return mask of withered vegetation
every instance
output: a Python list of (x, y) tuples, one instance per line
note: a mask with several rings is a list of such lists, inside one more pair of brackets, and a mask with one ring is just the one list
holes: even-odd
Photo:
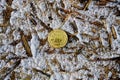
[(32, 53), (29, 45), (28, 42), (27, 38), (25, 36), (23, 31), (21, 30), (20, 29), (21, 40), (24, 47), (26, 51), (26, 53), (28, 57), (32, 57)]
[(2, 15), (3, 13), (3, 22), (4, 23), (0, 24), (0, 27), (6, 27), (10, 25), (10, 19), (12, 10), (13, 11), (15, 11), (15, 9), (11, 8), (12, 2), (14, 0), (6, 0), (7, 6), (6, 4), (6, 8), (7, 9), (3, 10)]
[[(84, 55), (87, 60), (92, 62), (103, 61), (114, 61), (120, 64), (120, 57), (106, 58), (99, 58), (91, 59), (92, 54), (93, 55), (95, 55), (99, 56), (98, 52), (103, 52), (103, 53), (112, 51), (113, 47), (112, 49), (113, 40), (115, 40), (118, 38), (117, 33), (118, 35), (116, 28), (114, 27), (114, 23), (110, 28), (111, 33), (107, 31), (108, 26), (107, 25), (106, 18), (102, 19), (101, 19), (98, 21), (86, 21), (85, 19), (86, 15), (83, 14), (72, 9), (65, 9), (65, 7), (64, 0), (60, 0), (60, 3), (61, 7), (53, 8), (54, 3), (55, 2), (46, 4), (47, 7), (52, 6), (46, 10), (49, 10), (50, 12), (50, 9), (56, 13), (59, 18), (60, 16), (61, 21), (64, 23), (69, 20), (67, 19), (72, 16), (84, 23), (87, 22), (89, 23), (91, 30), (90, 32), (93, 34), (91, 34), (83, 32), (80, 33), (82, 34), (78, 34), (82, 37), (80, 38), (88, 39), (88, 42), (84, 41), (81, 43), (79, 43), (79, 38), (77, 37), (78, 31), (79, 33), (78, 28), (77, 23), (74, 21), (69, 23), (70, 27), (72, 27), (74, 34), (71, 33), (67, 31), (66, 32), (68, 36), (68, 42), (66, 46), (64, 47), (67, 50), (75, 50), (75, 52), (68, 52), (63, 49), (63, 48), (59, 49), (59, 53), (63, 55), (66, 54), (73, 54), (77, 62), (77, 56), (80, 55)], [(11, 62), (12, 66), (10, 67), (6, 67), (6, 66), (1, 69), (0, 70), (0, 79), (3, 80), (4, 80), (7, 75), (11, 75), (11, 80), (15, 80), (15, 76), (16, 72), (14, 71), (20, 64), (22, 59), (28, 59), (29, 57), (33, 57), (30, 47), (31, 46), (27, 43), (31, 40), (31, 32), (29, 35), (25, 35), (24, 33), (21, 29), (19, 30), (21, 38), (22, 39), (11, 42), (10, 45), (16, 46), (19, 42), (22, 42), (22, 44), (26, 52), (27, 57), (20, 56), (16, 56), (12, 57), (9, 59), (7, 59), (7, 57), (9, 54), (10, 53), (5, 53), (5, 54), (0, 56), (0, 60), (2, 60), (6, 61), (6, 64), (13, 60), (13, 62)], [(33, 0), (33, 2), (30, 2), (31, 13), (27, 15), (27, 17), (35, 28), (38, 24), (38, 23), (44, 28), (40, 30), (42, 31), (41, 32), (46, 30), (49, 32), (53, 30), (50, 26), (45, 23), (42, 19), (38, 18), (37, 14), (36, 5)], [(106, 6), (106, 4), (110, 2), (114, 2), (116, 0), (77, 0), (79, 3), (84, 5), (85, 6), (81, 7), (77, 5), (72, 4), (72, 6), (75, 10), (76, 8), (79, 10), (87, 11), (92, 1), (94, 1), (95, 5), (97, 5), (100, 9), (100, 6)], [(11, 5), (13, 0), (6, 0), (7, 3), (6, 8), (7, 9), (3, 10), (3, 24), (0, 24), (0, 27), (6, 27), (10, 25), (11, 12), (15, 10), (11, 8)], [(32, 71), (40, 73), (50, 78), (51, 75), (43, 71), (36, 68), (32, 68)], [(53, 64), (54, 64), (60, 67), (60, 71), (63, 72), (67, 72), (65, 69), (61, 68), (61, 65), (57, 59), (53, 59), (55, 60), (52, 60)], [(47, 55), (51, 55), (55, 53), (56, 51), (56, 49), (49, 47), (43, 52), (50, 53)], [(47, 38), (43, 39), (39, 39), (40, 43), (40, 47), (41, 45), (43, 47), (47, 42)], [(107, 35), (107, 38), (105, 39), (100, 36), (100, 31), (105, 31)], [(115, 8), (116, 9), (114, 15), (116, 16), (120, 16), (120, 10), (117, 8)], [(78, 44), (78, 46), (74, 46), (70, 47), (67, 45), (72, 43), (74, 42), (77, 42)], [(107, 47), (103, 45), (103, 38), (107, 43), (108, 41), (109, 46), (107, 46)], [(90, 70), (85, 66), (84, 65), (81, 69), (86, 70)], [(104, 71), (108, 74), (109, 69), (107, 66)], [(120, 24), (120, 20), (118, 19), (116, 19), (116, 23), (119, 24)], [(115, 70), (112, 70), (112, 72), (115, 76)], [(93, 77), (93, 75), (89, 74), (88, 75), (89, 77)], [(50, 20), (52, 20), (52, 17), (49, 17)], [(95, 43), (96, 41), (98, 44), (97, 46)], [(114, 8), (111, 8), (109, 7), (112, 10), (114, 10)], [(105, 75), (106, 78), (109, 75)], [(79, 69), (75, 71), (79, 71)], [(71, 60), (70, 57), (69, 60)], [(84, 54), (87, 53), (89, 54)], [(101, 80), (103, 79), (102, 77)], [(74, 0), (70, 0), (72, 1)], [(108, 8), (108, 6), (106, 7)], [(92, 28), (91, 26), (92, 24)]]

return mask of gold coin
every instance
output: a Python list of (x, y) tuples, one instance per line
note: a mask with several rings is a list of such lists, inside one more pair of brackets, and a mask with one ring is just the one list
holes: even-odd
[(68, 36), (67, 36), (66, 32), (60, 29), (56, 29), (52, 31), (48, 34), (48, 41), (51, 46), (55, 48), (60, 48), (65, 46), (68, 40)]

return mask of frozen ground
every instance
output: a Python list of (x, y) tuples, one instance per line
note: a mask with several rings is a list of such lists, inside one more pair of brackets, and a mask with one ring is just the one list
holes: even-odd
[[(118, 80), (120, 77), (119, 68), (120, 68), (119, 64), (115, 61), (110, 59), (117, 57), (119, 57), (120, 53), (120, 0), (99, 0), (102, 2), (109, 1), (102, 5), (98, 0), (94, 0), (90, 2), (89, 6), (85, 10), (84, 6), (86, 2), (83, 0), (0, 0), (0, 79), (11, 80)], [(55, 49), (50, 46), (47, 41), (47, 36), (49, 32), (53, 29), (57, 29), (58, 28), (62, 29), (67, 32), (69, 39), (67, 44), (64, 48)], [(29, 45), (31, 53), (29, 53), (23, 44), (26, 43), (22, 39), (20, 31), (22, 31), (24, 36), (25, 36)], [(12, 7), (11, 15), (9, 15), (2, 12), (8, 8), (6, 7)], [(4, 16), (8, 16), (5, 20)], [(5, 2), (12, 2), (12, 4)], [(2, 25), (6, 23), (8, 25)], [(83, 3), (78, 2), (83, 1)]]

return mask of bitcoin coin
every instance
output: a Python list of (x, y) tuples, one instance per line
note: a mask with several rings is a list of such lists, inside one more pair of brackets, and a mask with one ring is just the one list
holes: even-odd
[(55, 48), (60, 48), (65, 46), (68, 40), (68, 36), (67, 36), (66, 32), (60, 29), (56, 29), (52, 31), (48, 34), (48, 41), (51, 46)]

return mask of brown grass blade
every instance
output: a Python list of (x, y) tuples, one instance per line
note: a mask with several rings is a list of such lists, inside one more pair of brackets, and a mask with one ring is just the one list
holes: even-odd
[(104, 27), (104, 24), (99, 21), (95, 21), (93, 22), (89, 22), (92, 24), (99, 27)]
[(71, 22), (70, 24), (73, 29), (74, 33), (78, 33), (78, 29), (75, 21)]
[(48, 32), (52, 31), (53, 29), (45, 24), (40, 18), (39, 20), (40, 24), (45, 28), (49, 31)]
[(13, 70), (14, 72), (14, 68), (15, 70), (19, 65), (21, 61), (20, 59), (16, 61), (15, 62), (10, 68), (4, 68), (0, 71), (1, 75), (0, 76), (0, 80), (4, 80)]
[(74, 41), (72, 40), (78, 41), (79, 39), (77, 36), (66, 31), (66, 32), (68, 36), (68, 41), (70, 42)]
[(26, 53), (28, 57), (32, 57), (32, 53), (30, 47), (28, 43), (28, 41), (23, 32), (24, 31), (20, 31), (21, 36), (21, 40), (24, 47), (26, 51)]
[(109, 47), (111, 50), (112, 46), (112, 33), (108, 33), (108, 39)]
[(34, 68), (31, 69), (35, 72), (39, 72), (44, 75), (50, 78), (51, 75), (47, 73), (46, 73), (41, 70)]
[(88, 0), (88, 1), (84, 7), (83, 11), (84, 10), (85, 11), (88, 7), (90, 4), (92, 0)]
[(10, 24), (9, 20), (10, 22), (11, 12), (15, 9), (10, 8), (12, 7), (6, 6), (6, 10), (3, 10), (3, 24), (0, 24), (0, 27), (6, 27)]
[(30, 22), (34, 25), (35, 25), (36, 27), (37, 23), (35, 19), (31, 17), (30, 19), (29, 17)]
[(6, 5), (6, 10), (3, 10), (3, 23), (5, 23), (10, 20), (11, 14), (11, 13), (13, 10), (11, 7), (7, 6)]
[(113, 25), (111, 28), (112, 35), (114, 39), (117, 39), (117, 35), (114, 27)]
[(120, 57), (118, 56), (119, 57), (107, 58), (96, 58), (93, 60), (89, 60), (92, 61), (120, 61)]

